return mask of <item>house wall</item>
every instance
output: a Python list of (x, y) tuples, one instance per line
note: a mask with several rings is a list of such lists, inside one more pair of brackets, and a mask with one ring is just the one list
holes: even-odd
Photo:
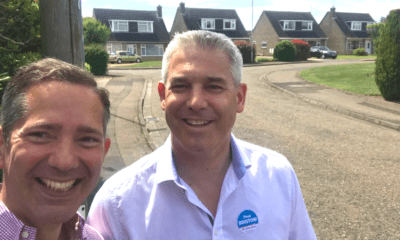
[(180, 33), (188, 31), (187, 27), (185, 23), (182, 15), (180, 11), (180, 9), (178, 9), (176, 14), (175, 17), (173, 24), (171, 28), (170, 35), (170, 36), (171, 41), (176, 33)]
[[(106, 42), (108, 43), (112, 43), (112, 52), (119, 51), (127, 51), (127, 45), (134, 44), (136, 45), (137, 54), (140, 55), (141, 55), (142, 57), (142, 61), (161, 61), (163, 57), (164, 56), (143, 56), (142, 55), (141, 50), (141, 44), (155, 44), (159, 45), (162, 44), (164, 48), (164, 53), (165, 51), (165, 50), (168, 45), (168, 43), (158, 43), (138, 42)], [(107, 50), (107, 43), (105, 46), (106, 52)], [(122, 47), (122, 49), (119, 48)]]
[(333, 20), (332, 12), (328, 12), (323, 19), (320, 24), (321, 29), (322, 29), (329, 39), (328, 39), (327, 43), (327, 47), (333, 50), (338, 52), (338, 54), (346, 54), (346, 37), (334, 19)]
[[(256, 51), (257, 55), (268, 56), (273, 56), (273, 52), (269, 49), (274, 49), (276, 45), (279, 41), (279, 37), (277, 33), (275, 31), (267, 16), (264, 14), (262, 14), (259, 19), (254, 29), (253, 34), (253, 41), (256, 41)], [(261, 44), (264, 41), (268, 42), (267, 43), (267, 47), (262, 49)]]

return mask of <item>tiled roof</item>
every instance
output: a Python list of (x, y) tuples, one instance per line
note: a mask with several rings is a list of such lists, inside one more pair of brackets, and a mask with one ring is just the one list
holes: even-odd
[[(313, 17), (310, 12), (293, 12), (271, 11), (262, 11), (267, 16), (279, 37), (282, 38), (327, 38), (325, 34), (320, 27)], [(283, 29), (279, 22), (279, 21), (283, 20), (298, 20), (313, 21), (313, 26), (311, 31), (298, 31), (300, 30), (287, 31), (283, 30)]]
[(368, 22), (375, 22), (370, 15), (371, 14), (359, 13), (351, 13), (335, 12), (336, 16), (335, 20), (338, 25), (343, 32), (347, 37), (358, 38), (368, 38), (370, 37), (367, 31), (352, 31), (346, 23), (347, 22), (355, 21)]
[[(215, 9), (193, 8), (185, 8), (185, 13), (182, 15), (188, 30), (197, 30), (201, 29), (201, 18), (222, 19), (236, 19), (236, 30), (208, 30), (216, 32), (222, 33), (231, 38), (247, 38), (249, 37), (235, 9)], [(181, 8), (178, 7), (177, 11), (181, 12)]]
[(107, 9), (93, 8), (93, 16), (108, 27), (110, 27), (109, 20), (126, 20), (153, 21), (153, 33), (116, 32), (112, 32), (110, 36), (109, 41), (127, 41), (150, 42), (169, 42), (170, 38), (164, 22), (162, 18), (158, 16), (157, 11), (149, 11), (129, 10)]

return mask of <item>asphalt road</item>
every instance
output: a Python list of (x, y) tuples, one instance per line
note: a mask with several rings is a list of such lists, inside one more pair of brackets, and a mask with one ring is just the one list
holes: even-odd
[[(359, 120), (311, 105), (298, 99), (272, 89), (260, 76), (296, 68), (301, 69), (314, 66), (310, 64), (297, 64), (244, 68), (243, 82), (247, 83), (248, 89), (245, 111), (237, 116), (237, 120), (233, 132), (236, 137), (279, 152), (286, 156), (292, 164), (297, 174), (308, 210), (318, 239), (400, 239), (400, 161), (399, 152), (400, 132)], [(106, 178), (120, 168), (133, 162), (151, 151), (140, 131), (140, 127), (137, 121), (137, 103), (145, 78), (152, 83), (152, 91), (151, 106), (154, 119), (158, 119), (158, 134), (164, 139), (168, 136), (169, 131), (157, 98), (156, 86), (160, 78), (160, 70), (144, 70), (128, 71), (109, 71), (115, 77), (105, 85), (111, 91), (113, 116), (107, 132), (112, 138), (123, 133), (127, 139), (114, 141), (103, 168), (102, 179)], [(129, 92), (129, 88), (138, 90), (130, 93), (130, 102), (121, 101)], [(121, 77), (128, 73), (129, 77)]]

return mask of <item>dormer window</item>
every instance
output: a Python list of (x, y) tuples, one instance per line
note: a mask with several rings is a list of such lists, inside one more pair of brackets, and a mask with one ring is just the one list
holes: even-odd
[(146, 22), (142, 21), (144, 22), (138, 22), (138, 32), (153, 32), (153, 23), (151, 22)]
[(362, 30), (362, 23), (360, 22), (351, 22), (351, 30), (355, 30), (360, 31)]
[(117, 32), (117, 31), (124, 32), (128, 32), (128, 21), (112, 21), (112, 23), (111, 27), (112, 31)]
[(223, 22), (224, 20), (223, 25), (223, 29), (226, 30), (235, 30), (236, 28), (236, 19), (224, 19)]
[(302, 30), (312, 30), (313, 22), (311, 22), (303, 21), (302, 24)]
[(202, 19), (202, 29), (215, 29), (215, 19)]
[(295, 21), (284, 21), (283, 24), (283, 29), (286, 30), (295, 30)]

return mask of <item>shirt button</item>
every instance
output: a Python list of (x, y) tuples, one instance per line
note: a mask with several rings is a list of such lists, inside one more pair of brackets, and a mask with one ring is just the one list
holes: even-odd
[(214, 230), (214, 234), (217, 235), (218, 235), (218, 230)]
[(22, 234), (23, 239), (24, 238), (27, 238), (29, 235), (27, 231), (24, 231)]

